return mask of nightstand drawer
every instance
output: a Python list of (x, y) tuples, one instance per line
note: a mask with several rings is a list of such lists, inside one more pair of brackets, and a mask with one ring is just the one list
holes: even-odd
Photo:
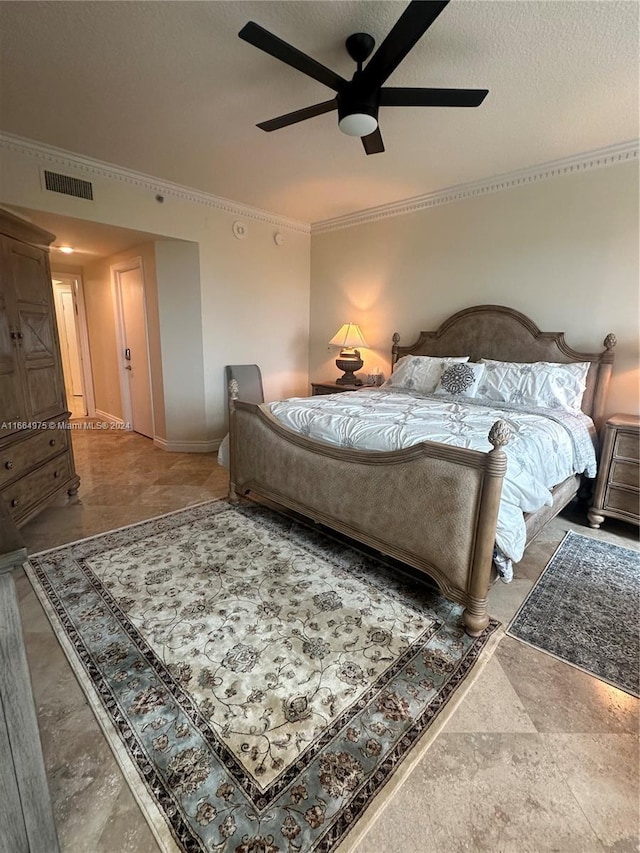
[(376, 386), (364, 385), (346, 385), (335, 382), (311, 382), (312, 392), (312, 396), (332, 394), (355, 391)]
[(640, 493), (612, 486), (607, 489), (605, 501), (605, 509), (615, 510), (621, 512), (627, 513), (631, 516), (637, 518), (640, 510)]
[(640, 444), (637, 433), (636, 435), (626, 432), (619, 432), (616, 438), (614, 450), (614, 456), (637, 461), (640, 457)]
[(342, 389), (335, 388), (329, 387), (325, 387), (316, 384), (312, 386), (312, 396), (327, 395), (336, 393), (340, 393)]
[(617, 460), (613, 459), (610, 476), (610, 481), (612, 485), (632, 486), (630, 487), (640, 488), (640, 466), (636, 463)]

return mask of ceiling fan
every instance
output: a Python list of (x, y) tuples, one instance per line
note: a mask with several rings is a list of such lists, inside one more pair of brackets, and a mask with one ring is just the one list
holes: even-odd
[[(488, 93), (487, 89), (436, 89), (432, 88), (384, 87), (384, 83), (448, 4), (449, 0), (412, 0), (377, 50), (372, 54), (375, 44), (374, 38), (366, 33), (356, 33), (348, 37), (345, 43), (347, 51), (358, 67), (350, 82), (254, 22), (248, 22), (239, 33), (239, 37), (274, 57), (329, 87), (337, 93), (332, 99), (256, 124), (262, 130), (270, 132), (337, 109), (340, 129), (346, 134), (361, 137), (367, 155), (384, 152), (384, 145), (378, 124), (378, 107), (475, 107), (480, 105)], [(371, 56), (364, 69), (363, 64)]]

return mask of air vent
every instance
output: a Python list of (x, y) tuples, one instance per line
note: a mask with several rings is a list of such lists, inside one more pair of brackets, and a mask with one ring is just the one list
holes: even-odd
[(47, 190), (89, 200), (93, 200), (93, 188), (90, 182), (46, 170), (44, 170), (45, 187)]

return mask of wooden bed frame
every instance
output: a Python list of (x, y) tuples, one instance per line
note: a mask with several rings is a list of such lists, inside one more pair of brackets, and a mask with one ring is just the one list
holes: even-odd
[[(237, 385), (230, 384), (230, 501), (250, 493), (306, 516), (425, 573), (436, 582), (445, 596), (464, 605), (464, 624), (469, 635), (479, 635), (489, 623), (487, 603), (489, 589), (496, 576), (492, 563), (498, 508), (507, 458), (501, 448), (508, 440), (508, 427), (499, 420), (488, 435), (493, 449), (487, 453), (427, 441), (399, 451), (379, 452), (336, 447), (296, 433), (275, 419), (265, 407), (238, 400)], [(465, 309), (448, 318), (436, 332), (421, 332), (415, 344), (400, 347), (398, 334), (393, 335), (392, 364), (404, 355), (469, 356), (471, 362), (484, 358), (514, 362), (591, 362), (582, 407), (600, 429), (614, 356), (615, 336), (607, 335), (602, 353), (576, 352), (565, 343), (563, 333), (543, 333), (527, 316), (504, 306), (483, 305)], [(527, 544), (577, 494), (581, 478), (575, 475), (553, 490), (553, 505), (527, 516)]]

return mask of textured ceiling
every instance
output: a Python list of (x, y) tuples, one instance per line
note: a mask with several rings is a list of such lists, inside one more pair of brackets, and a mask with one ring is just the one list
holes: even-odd
[(0, 128), (5, 131), (310, 223), (636, 138), (638, 134), (638, 2), (453, 0), (388, 81), (390, 85), (487, 88), (491, 91), (479, 109), (382, 108), (379, 116), (387, 152), (367, 157), (359, 140), (339, 133), (335, 112), (268, 134), (256, 128), (255, 123), (332, 97), (331, 91), (237, 38), (237, 32), (251, 19), (348, 78), (355, 68), (344, 49), (344, 37), (355, 31), (369, 31), (379, 44), (405, 8), (405, 2), (314, 2), (82, 2), (18, 2), (0, 1)]

